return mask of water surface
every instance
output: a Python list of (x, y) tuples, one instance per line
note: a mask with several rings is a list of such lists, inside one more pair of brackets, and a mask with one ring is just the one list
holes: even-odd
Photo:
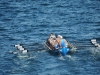
[[(99, 75), (100, 73), (100, 49), (95, 47), (90, 43), (90, 39), (96, 38), (99, 43), (100, 41), (100, 0), (37, 0), (39, 1), (33, 0), (13, 0), (15, 1), (9, 0), (1, 0), (0, 3), (0, 75)], [(48, 53), (48, 52), (44, 47), (43, 43), (49, 35), (51, 33), (59, 34), (61, 35), (67, 40), (75, 46), (77, 47), (77, 51), (75, 53), (69, 54), (65, 57), (64, 56), (64, 60), (59, 57), (60, 56), (55, 56)], [(19, 53), (15, 54), (18, 52), (14, 46), (16, 44), (21, 44), (29, 51), (27, 55), (23, 55)], [(16, 52), (14, 53), (10, 53), (12, 52)]]

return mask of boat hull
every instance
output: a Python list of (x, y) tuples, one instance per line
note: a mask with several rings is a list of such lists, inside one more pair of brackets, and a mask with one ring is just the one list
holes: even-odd
[(64, 56), (69, 52), (70, 48), (65, 47), (57, 49), (54, 48), (50, 46), (51, 45), (47, 42), (44, 42), (45, 45), (49, 51), (49, 53), (57, 55), (62, 54), (60, 55)]

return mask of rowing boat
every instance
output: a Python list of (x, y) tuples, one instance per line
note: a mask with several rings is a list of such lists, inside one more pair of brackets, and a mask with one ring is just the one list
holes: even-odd
[(52, 47), (48, 41), (45, 41), (44, 44), (46, 48), (47, 48), (50, 53), (58, 55), (60, 54), (60, 55), (64, 56), (69, 52), (71, 51), (72, 47), (75, 47), (73, 45), (69, 44), (69, 47), (65, 47), (56, 49)]

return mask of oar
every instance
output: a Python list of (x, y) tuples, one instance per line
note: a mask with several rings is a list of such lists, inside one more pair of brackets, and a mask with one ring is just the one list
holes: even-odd
[(100, 44), (98, 43), (97, 43), (96, 39), (91, 39), (91, 43), (95, 45), (96, 47), (100, 47)]
[(96, 39), (91, 39), (91, 43), (93, 44), (97, 44), (97, 43)]
[(24, 49), (24, 47), (19, 44), (18, 44), (14, 46), (16, 47), (16, 48), (24, 54), (28, 52), (28, 51)]
[(68, 48), (73, 49), (71, 50), (76, 50), (77, 48), (71, 44), (71, 43), (67, 41), (68, 43)]
[(44, 41), (44, 45), (48, 48), (50, 49), (48, 50), (52, 50), (46, 43), (46, 41)]

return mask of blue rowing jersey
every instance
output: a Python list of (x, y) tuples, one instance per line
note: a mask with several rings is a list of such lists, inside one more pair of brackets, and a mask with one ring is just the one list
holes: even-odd
[(70, 48), (64, 47), (59, 50), (61, 50), (60, 53), (64, 56), (68, 53), (69, 49)]
[(55, 49), (58, 49), (59, 48), (58, 44), (55, 44)]
[(61, 48), (62, 47), (66, 47), (66, 45), (64, 41), (66, 40), (62, 39), (60, 43)]

